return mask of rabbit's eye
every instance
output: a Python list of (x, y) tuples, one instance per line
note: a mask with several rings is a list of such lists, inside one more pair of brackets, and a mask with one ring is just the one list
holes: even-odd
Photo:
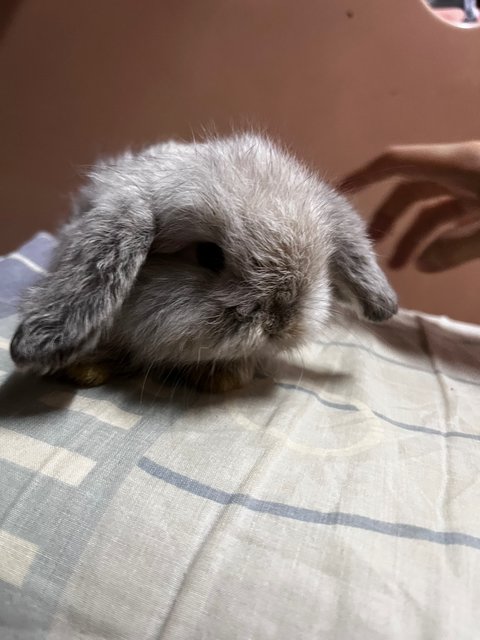
[(217, 244), (210, 242), (201, 242), (196, 245), (196, 257), (199, 265), (216, 273), (219, 273), (225, 267), (225, 258), (223, 250)]

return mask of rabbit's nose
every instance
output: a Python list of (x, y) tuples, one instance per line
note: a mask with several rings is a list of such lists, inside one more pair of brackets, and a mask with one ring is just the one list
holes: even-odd
[(292, 324), (294, 317), (293, 304), (290, 302), (286, 302), (283, 295), (273, 298), (268, 307), (262, 325), (265, 333), (272, 337), (277, 336), (288, 328)]

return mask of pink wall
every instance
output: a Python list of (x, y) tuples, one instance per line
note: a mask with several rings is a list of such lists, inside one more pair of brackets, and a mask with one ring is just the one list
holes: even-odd
[[(97, 3), (78, 0), (24, 0), (7, 31), (0, 49), (0, 176), (0, 206), (3, 234), (0, 240), (0, 252), (11, 249), (38, 228), (53, 229), (66, 211), (69, 191), (79, 183), (79, 170), (100, 155), (171, 136), (186, 136), (212, 122), (220, 132), (245, 123), (257, 124), (283, 139), (321, 172), (334, 180), (389, 144), (480, 138), (480, 29), (461, 30), (437, 20), (419, 0), (175, 0), (103, 0)], [(439, 275), (426, 277), (407, 269), (391, 276), (404, 305), (480, 323), (479, 262)], [(366, 217), (383, 191), (376, 187), (356, 200)]]

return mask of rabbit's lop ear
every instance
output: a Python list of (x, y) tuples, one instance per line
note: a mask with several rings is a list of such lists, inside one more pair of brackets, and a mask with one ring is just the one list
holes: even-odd
[(379, 322), (386, 320), (397, 313), (398, 307), (396, 295), (378, 264), (363, 221), (345, 200), (335, 221), (334, 238), (334, 249), (331, 266), (334, 292), (339, 301), (354, 309), (360, 316), (370, 321)]
[(94, 347), (129, 293), (150, 248), (154, 235), (154, 222), (152, 214), (148, 211), (133, 207), (120, 208), (104, 205), (93, 205), (77, 215), (63, 230), (62, 236), (50, 274), (37, 286), (30, 291), (23, 306), (22, 321), (13, 338), (10, 349), (12, 358), (16, 364), (23, 368), (43, 373), (59, 369), (73, 361), (81, 354)]

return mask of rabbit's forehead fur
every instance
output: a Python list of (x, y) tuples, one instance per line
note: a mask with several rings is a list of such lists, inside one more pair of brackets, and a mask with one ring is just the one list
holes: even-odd
[(288, 282), (298, 285), (316, 279), (331, 255), (332, 249), (332, 223), (329, 219), (330, 208), (335, 207), (335, 193), (293, 158), (267, 140), (252, 134), (225, 139), (217, 139), (195, 144), (169, 143), (153, 146), (140, 155), (127, 154), (110, 164), (106, 163), (93, 176), (100, 196), (118, 200), (118, 209), (129, 208), (140, 199), (146, 200), (155, 213), (156, 233), (154, 248), (160, 252), (173, 252), (194, 241), (209, 241), (217, 243), (225, 253), (230, 267), (249, 277), (258, 277), (263, 292), (276, 287), (281, 276), (284, 289)]
[(158, 247), (165, 250), (176, 249), (185, 241), (190, 241), (197, 236), (204, 240), (218, 241), (226, 250), (231, 249), (236, 257), (256, 257), (266, 259), (285, 260), (299, 252), (303, 258), (309, 254), (312, 259), (322, 259), (320, 248), (327, 252), (331, 245), (327, 211), (336, 203), (329, 201), (336, 196), (333, 191), (292, 157), (266, 139), (256, 136), (245, 135), (224, 139), (215, 139), (201, 143), (187, 144), (172, 142), (151, 147), (141, 154), (126, 154), (113, 162), (100, 165), (100, 170), (93, 173), (93, 184), (86, 188), (98, 187), (98, 197), (119, 199), (127, 207), (137, 203), (139, 198), (146, 200), (156, 213)]

